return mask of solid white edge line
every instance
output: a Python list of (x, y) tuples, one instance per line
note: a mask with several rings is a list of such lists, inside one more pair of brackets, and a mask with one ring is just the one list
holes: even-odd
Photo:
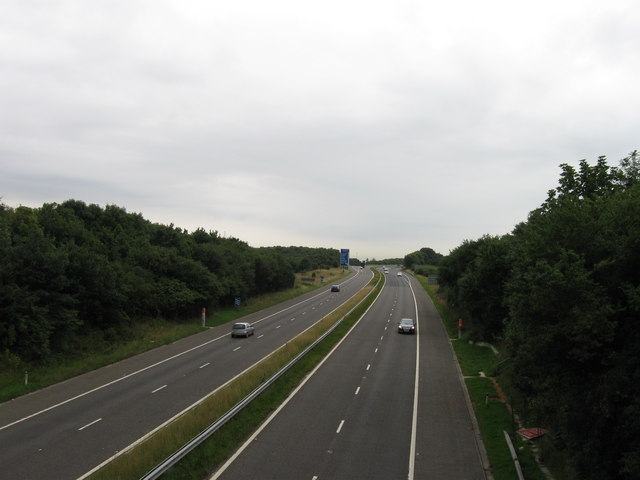
[[(10, 423), (0, 427), (0, 431), (54, 409), (114, 384), (130, 377), (138, 374), (186, 354), (214, 342), (226, 337), (229, 335), (225, 334), (184, 351), (153, 364), (138, 370), (107, 383), (94, 388), (90, 390), (53, 405)], [(328, 292), (324, 289), (323, 291), (309, 298), (266, 316), (252, 323), (258, 323), (297, 306), (312, 300)], [(343, 283), (348, 283), (354, 280), (360, 273), (359, 269), (354, 276)]]
[(416, 296), (410, 281), (408, 281), (413, 297), (414, 301), (416, 316), (416, 368), (414, 384), (413, 412), (412, 425), (411, 441), (409, 465), (408, 480), (413, 480), (415, 473), (415, 462), (416, 448), (417, 426), (418, 405), (419, 395), (419, 364), (420, 355), (418, 306)]
[(378, 295), (367, 309), (355, 323), (347, 333), (334, 347), (327, 355), (303, 380), (297, 388), (293, 390), (289, 396), (285, 400), (260, 426), (247, 440), (208, 480), (217, 480), (226, 470), (258, 436), (303, 387), (340, 346), (356, 327), (376, 302), (382, 291), (386, 285), (386, 278), (382, 277), (385, 281)]

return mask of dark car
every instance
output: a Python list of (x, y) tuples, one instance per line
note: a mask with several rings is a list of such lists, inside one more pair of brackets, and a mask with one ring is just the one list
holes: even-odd
[(398, 333), (405, 333), (414, 334), (415, 332), (415, 323), (413, 319), (409, 318), (403, 318), (398, 324)]
[(238, 323), (234, 323), (232, 327), (231, 337), (247, 337), (254, 334), (254, 328), (252, 324), (244, 322), (240, 322)]
[(338, 285), (332, 285), (331, 290), (331, 292), (340, 292), (340, 286)]

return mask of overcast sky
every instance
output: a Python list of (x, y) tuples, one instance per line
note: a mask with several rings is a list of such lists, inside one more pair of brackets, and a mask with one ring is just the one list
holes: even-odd
[(102, 206), (117, 205), (155, 222), (193, 230), (199, 227), (242, 239), (252, 246), (294, 245), (350, 249), (352, 257), (382, 259), (402, 256), (427, 246), (445, 255), (465, 240), (508, 233), (546, 199), (547, 191), (557, 185), (561, 163), (594, 162), (604, 154), (612, 167), (640, 145), (640, 3), (636, 0), (450, 0), (446, 1), (372, 0), (230, 0), (0, 0), (0, 201), (11, 207), (35, 207), (72, 198)]

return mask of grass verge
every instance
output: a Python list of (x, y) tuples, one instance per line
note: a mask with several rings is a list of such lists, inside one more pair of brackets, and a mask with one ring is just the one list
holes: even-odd
[[(278, 406), (309, 371), (321, 360), (363, 313), (375, 296), (374, 288), (380, 278), (377, 272), (370, 284), (355, 297), (267, 358), (221, 387), (196, 406), (127, 452), (119, 456), (89, 477), (91, 480), (112, 479), (130, 479), (139, 478), (210, 425), (284, 365), (294, 356), (305, 348), (341, 318), (345, 317), (341, 324), (306, 356), (239, 414), (217, 431), (162, 478), (199, 479), (207, 475), (236, 449), (241, 441), (245, 438)], [(369, 293), (373, 293), (349, 315), (344, 317), (356, 304), (364, 299)]]

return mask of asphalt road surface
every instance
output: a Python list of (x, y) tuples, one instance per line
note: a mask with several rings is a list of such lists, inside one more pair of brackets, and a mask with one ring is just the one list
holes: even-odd
[(255, 335), (246, 339), (230, 337), (230, 325), (213, 328), (196, 335), (11, 401), (0, 404), (0, 477), (13, 480), (58, 479), (73, 479), (81, 477), (203, 398), (230, 379), (244, 371), (332, 311), (363, 287), (372, 277), (370, 270), (357, 270), (341, 283), (341, 292), (331, 293), (328, 287), (244, 318), (255, 325)]
[[(345, 339), (287, 401), (212, 478), (217, 480), (288, 479), (328, 480), (423, 479), (485, 480), (485, 461), (482, 446), (473, 423), (461, 377), (446, 334), (436, 311), (426, 293), (413, 277), (399, 276), (392, 270), (386, 276), (386, 284), (378, 299)], [(406, 316), (418, 321), (418, 335), (397, 334), (397, 322)]]

